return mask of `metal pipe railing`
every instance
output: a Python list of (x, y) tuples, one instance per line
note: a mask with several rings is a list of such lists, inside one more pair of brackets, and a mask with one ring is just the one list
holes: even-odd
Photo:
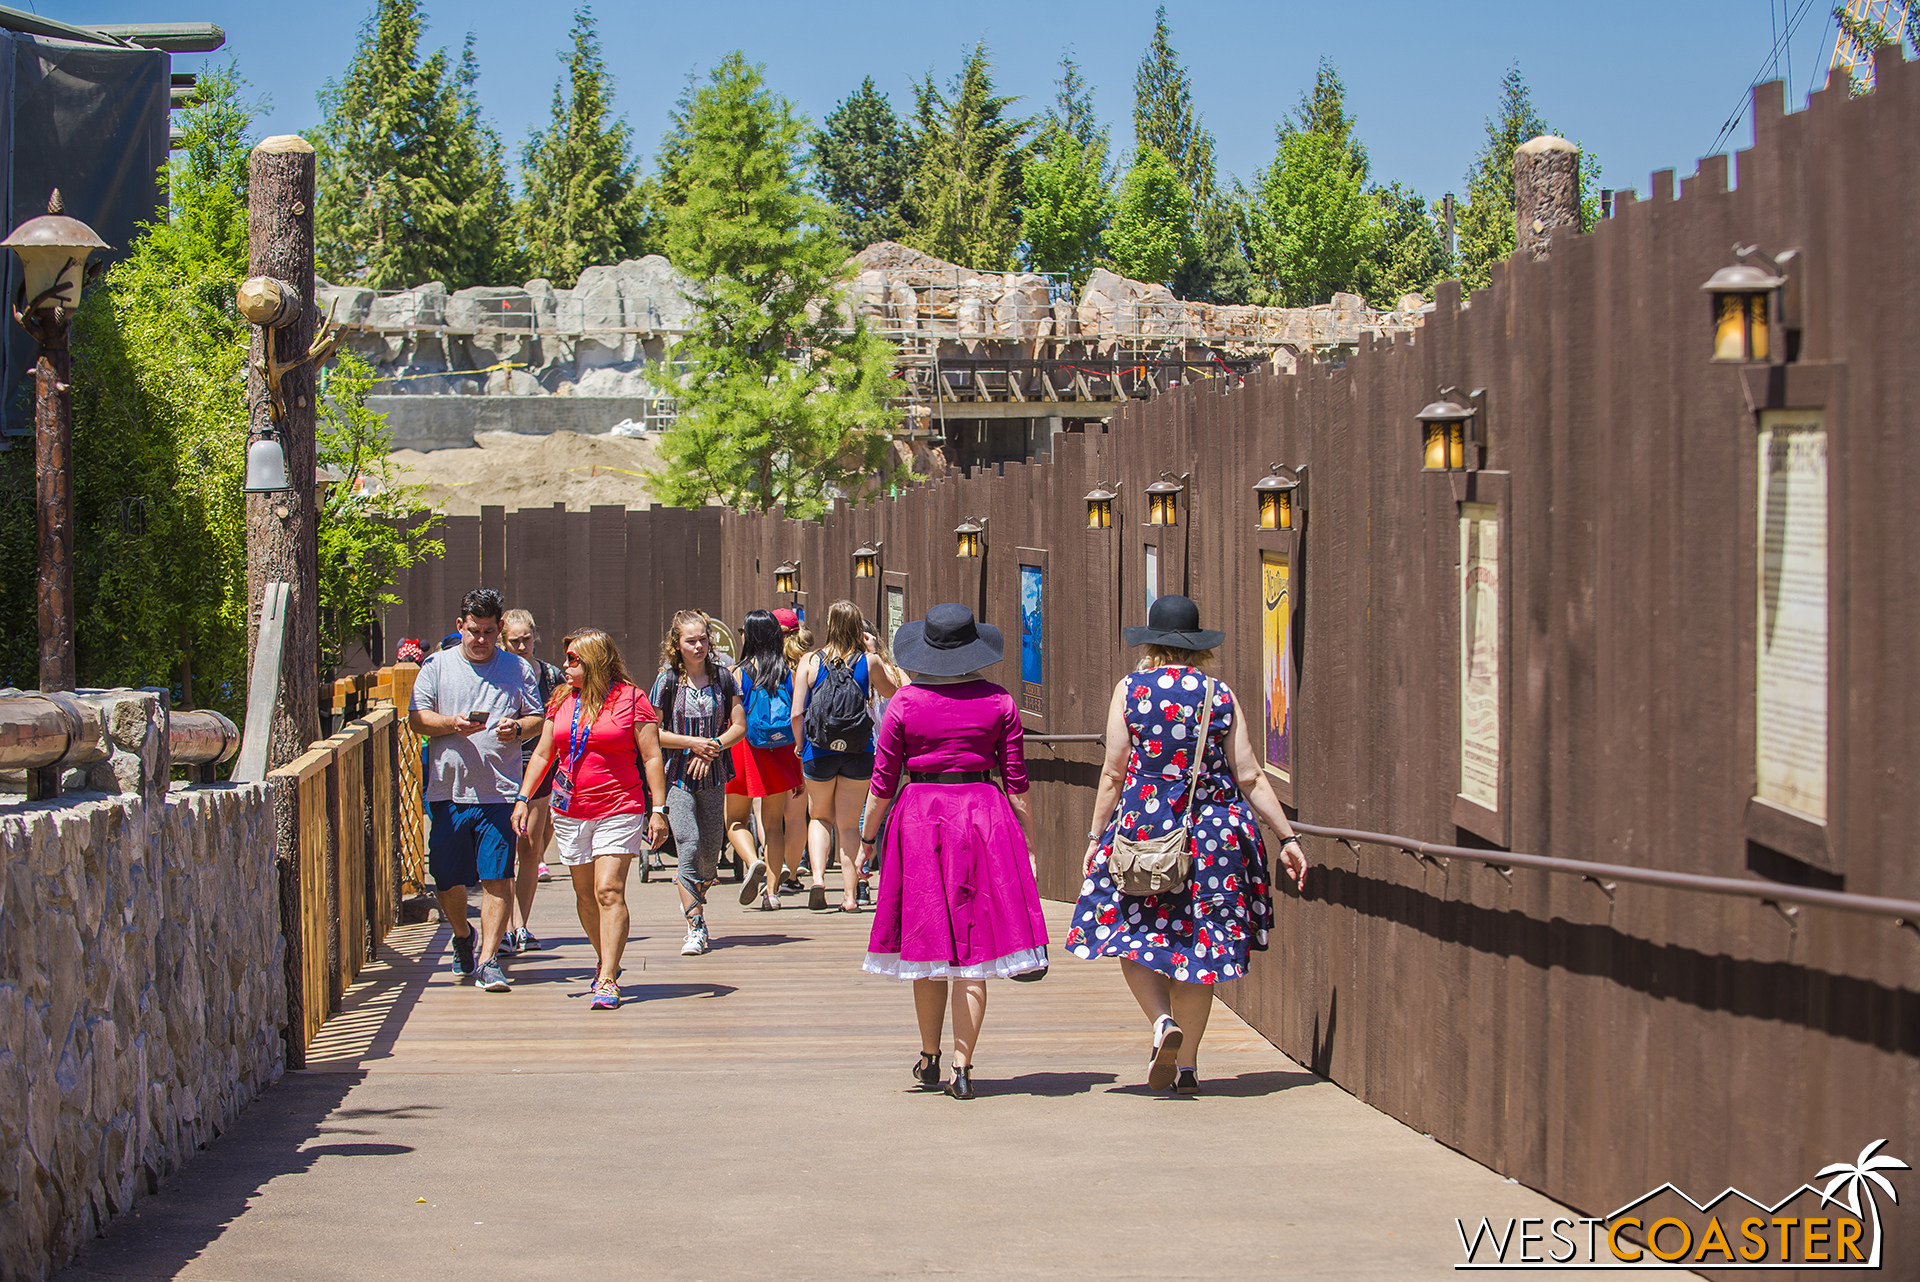
[[(1321, 826), (1294, 819), (1291, 826), (1299, 833), (1340, 841), (1352, 845), (1362, 842), (1390, 847), (1445, 865), (1445, 860), (1458, 858), (1491, 866), (1505, 873), (1518, 866), (1556, 874), (1578, 876), (1595, 883), (1611, 900), (1614, 883), (1622, 882), (1759, 900), (1777, 905), (1795, 903), (1892, 918), (1896, 923), (1920, 930), (1920, 902), (1774, 883), (1592, 862), (1516, 852), (1490, 851), (1421, 841), (1393, 834)], [(1024, 741), (1036, 743), (1104, 742), (1104, 734), (1027, 734)]]
[(1611, 880), (1712, 894), (1752, 898), (1772, 903), (1800, 903), (1895, 919), (1900, 924), (1920, 927), (1920, 902), (1756, 881), (1584, 861), (1515, 852), (1481, 850), (1421, 841), (1392, 834), (1318, 826), (1294, 819), (1292, 826), (1298, 832), (1353, 844), (1363, 842), (1399, 849), (1421, 858), (1441, 862), (1457, 858), (1488, 865), (1500, 870), (1523, 867), (1592, 880), (1611, 898)]

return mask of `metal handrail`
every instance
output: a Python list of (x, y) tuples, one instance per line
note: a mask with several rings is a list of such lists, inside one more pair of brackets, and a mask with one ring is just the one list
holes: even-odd
[(1593, 881), (1611, 896), (1608, 880), (1756, 899), (1771, 903), (1799, 903), (1892, 918), (1899, 924), (1920, 928), (1920, 902), (1764, 882), (1574, 860), (1516, 852), (1490, 851), (1420, 841), (1392, 834), (1318, 826), (1295, 820), (1291, 827), (1301, 833), (1352, 843), (1363, 842), (1400, 849), (1423, 859), (1443, 860), (1456, 858), (1486, 864), (1502, 871), (1522, 866), (1548, 872), (1580, 876)]
[[(1576, 860), (1517, 852), (1491, 851), (1427, 842), (1393, 834), (1320, 826), (1295, 819), (1290, 822), (1295, 832), (1345, 842), (1386, 846), (1441, 863), (1456, 858), (1491, 866), (1505, 873), (1518, 866), (1591, 880), (1611, 899), (1614, 881), (1761, 900), (1778, 906), (1785, 903), (1806, 904), (1868, 915), (1887, 917), (1920, 933), (1920, 901), (1874, 896), (1773, 883)], [(1104, 734), (1026, 734), (1024, 741), (1040, 743), (1104, 742)]]

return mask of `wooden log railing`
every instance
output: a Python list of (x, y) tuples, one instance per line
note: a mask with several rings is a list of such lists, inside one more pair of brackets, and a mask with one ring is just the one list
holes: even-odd
[(404, 721), (394, 708), (377, 706), (267, 777), (276, 826), (289, 1013), (287, 1035), (289, 1068), (304, 1067), (307, 1048), (397, 919), (403, 825), (396, 776), (402, 766)]

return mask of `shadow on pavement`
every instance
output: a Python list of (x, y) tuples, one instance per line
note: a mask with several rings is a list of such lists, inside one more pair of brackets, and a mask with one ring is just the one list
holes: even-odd
[(624, 989), (623, 1003), (628, 1004), (688, 997), (699, 997), (712, 998), (729, 996), (738, 990), (735, 986), (711, 983), (667, 983), (663, 984), (631, 984)]
[(976, 1085), (980, 1095), (1006, 1095), (1021, 1094), (1043, 1097), (1062, 1097), (1090, 1093), (1095, 1087), (1113, 1083), (1117, 1077), (1112, 1073), (1079, 1071), (1075, 1072), (1033, 1072), (998, 1081), (982, 1077)]
[[(1276, 1094), (1292, 1088), (1316, 1084), (1326, 1079), (1310, 1072), (1275, 1070), (1246, 1073), (1227, 1078), (1208, 1077), (1202, 1068), (1200, 1098), (1211, 1096), (1235, 1098), (1250, 1098)], [(1144, 1082), (1135, 1082), (1113, 1088), (1108, 1092), (1150, 1097), (1193, 1098), (1169, 1096), (1168, 1092), (1150, 1089)]]
[(711, 939), (712, 951), (718, 951), (732, 947), (768, 947), (791, 943), (807, 942), (796, 936), (777, 934), (740, 935), (727, 935)]
[(331, 1135), (365, 1133), (326, 1125), (330, 1117), (414, 1117), (424, 1105), (399, 1109), (335, 1111), (344, 1098), (364, 1079), (361, 1072), (290, 1073), (250, 1105), (232, 1127), (163, 1183), (158, 1193), (141, 1199), (131, 1212), (120, 1217), (103, 1236), (89, 1243), (72, 1266), (57, 1275), (57, 1282), (86, 1282), (98, 1278), (172, 1278), (185, 1269), (241, 1215), (273, 1179), (305, 1172), (322, 1158), (384, 1158), (414, 1151), (406, 1144), (326, 1141)]

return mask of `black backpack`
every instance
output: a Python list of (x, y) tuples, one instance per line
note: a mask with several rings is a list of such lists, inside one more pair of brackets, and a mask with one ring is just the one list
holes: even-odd
[(807, 741), (817, 750), (829, 752), (870, 751), (873, 724), (868, 707), (868, 696), (854, 673), (855, 657), (839, 662), (830, 660), (823, 650), (819, 653), (820, 669), (809, 695), (803, 725)]

